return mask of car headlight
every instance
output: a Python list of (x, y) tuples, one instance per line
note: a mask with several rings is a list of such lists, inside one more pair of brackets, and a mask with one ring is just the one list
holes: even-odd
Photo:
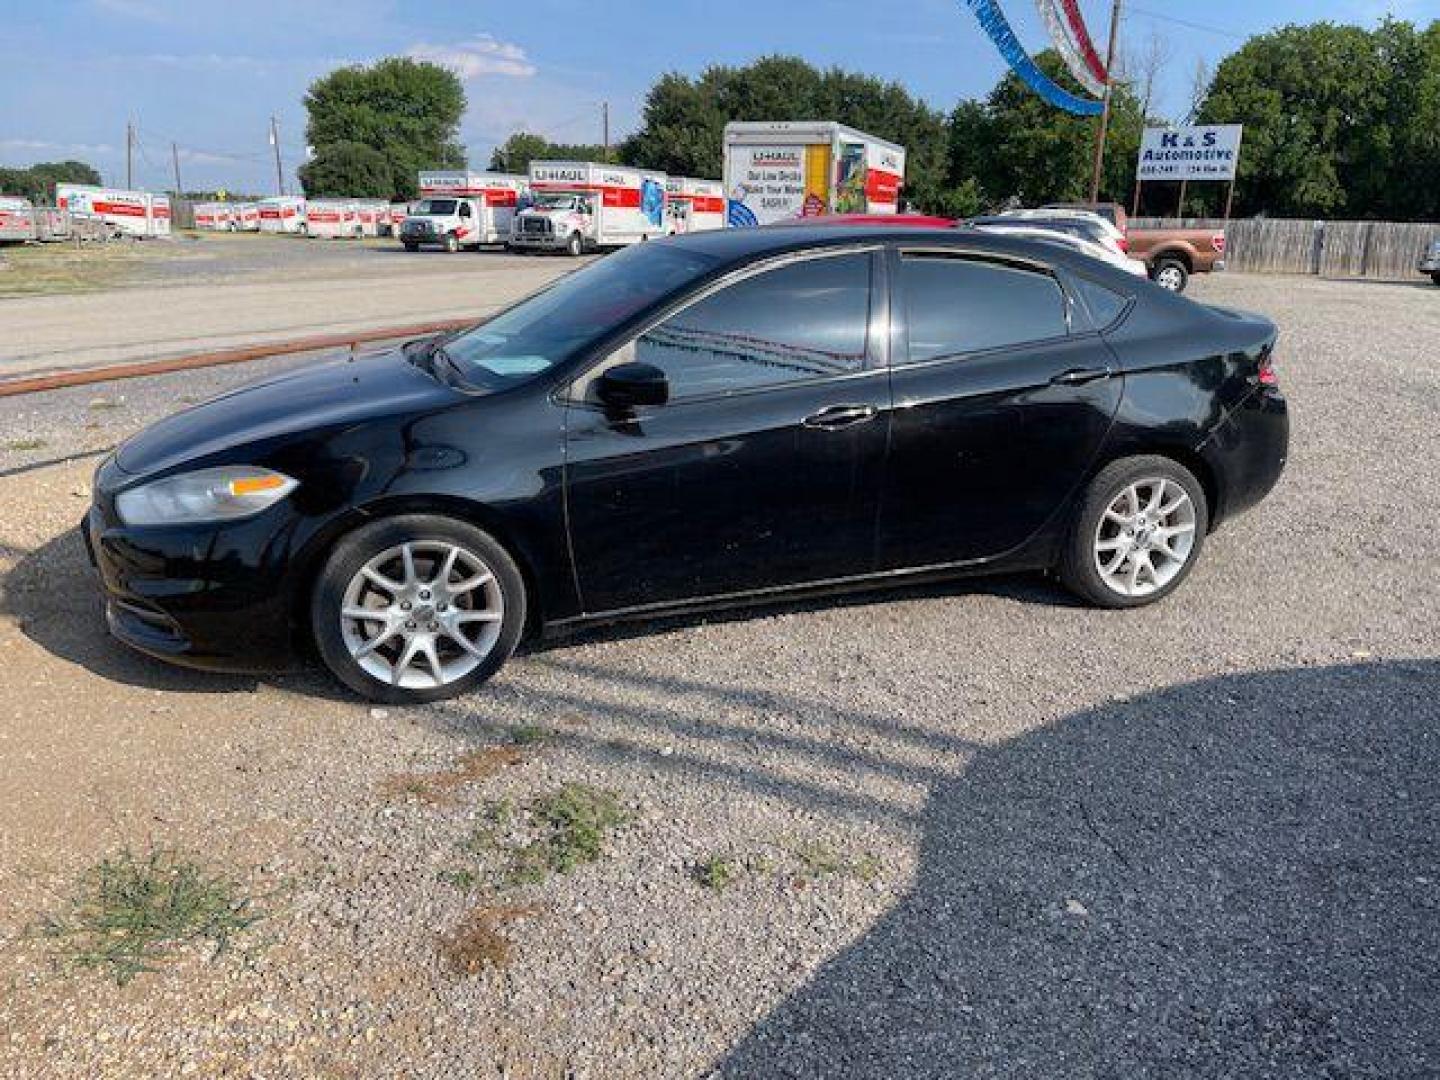
[(278, 472), (257, 467), (238, 465), (205, 469), (169, 477), (122, 492), (116, 497), (116, 509), (125, 525), (140, 526), (216, 522), (242, 519), (263, 511), (281, 500), (297, 487), (297, 481)]

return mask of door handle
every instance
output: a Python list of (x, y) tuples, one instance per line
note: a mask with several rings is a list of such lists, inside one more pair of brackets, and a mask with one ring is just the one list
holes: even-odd
[(1050, 381), (1052, 385), (1077, 386), (1111, 377), (1114, 373), (1110, 367), (1099, 367), (1097, 368), (1078, 368), (1070, 369), (1055, 376)]
[(805, 418), (802, 422), (804, 427), (829, 431), (838, 430), (868, 422), (876, 417), (878, 411), (871, 405), (837, 405), (828, 407)]

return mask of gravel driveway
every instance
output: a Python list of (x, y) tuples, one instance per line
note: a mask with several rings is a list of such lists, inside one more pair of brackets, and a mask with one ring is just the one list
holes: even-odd
[[(1085, 610), (1040, 578), (1008, 578), (607, 631), (522, 655), (486, 690), (442, 706), (372, 711), (308, 669), (258, 681), (186, 674), (130, 654), (106, 638), (74, 525), (86, 504), (93, 453), (178, 404), (303, 359), (0, 400), (0, 765), (0, 1074), (8, 1076), (196, 1075), (493, 1077), (1430, 1076), (1440, 1072), (1440, 559), (1437, 549), (1440, 307), (1426, 288), (1221, 275), (1195, 283), (1196, 298), (1266, 311), (1282, 325), (1279, 372), (1294, 409), (1293, 463), (1274, 497), (1216, 534), (1188, 585), (1162, 606), (1128, 614)], [(88, 972), (61, 974), (36, 926), (87, 868), (124, 847), (183, 850), (237, 879), (266, 916), (218, 957), (187, 948), (122, 987)], [(615, 793), (623, 813), (591, 861), (529, 878), (507, 872), (507, 853), (545, 824), (550, 797), (573, 784)]]

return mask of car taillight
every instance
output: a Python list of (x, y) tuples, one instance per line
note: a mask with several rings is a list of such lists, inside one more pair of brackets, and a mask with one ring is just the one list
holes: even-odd
[(1273, 387), (1278, 385), (1278, 375), (1274, 367), (1273, 349), (1265, 352), (1260, 359), (1258, 369), (1258, 381), (1261, 386)]
[(1224, 254), (1226, 247), (1226, 238), (1225, 233), (1220, 232), (1211, 237), (1211, 241), (1213, 248), (1217, 253)]
[(1127, 237), (1122, 236), (1115, 241), (1120, 251), (1125, 254), (1128, 254), (1130, 250), (1130, 243)]

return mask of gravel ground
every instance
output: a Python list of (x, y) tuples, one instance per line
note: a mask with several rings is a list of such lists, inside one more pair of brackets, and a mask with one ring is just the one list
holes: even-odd
[[(1440, 1070), (1440, 560), (1433, 537), (1440, 490), (1432, 439), (1440, 428), (1440, 305), (1422, 288), (1222, 275), (1196, 283), (1196, 297), (1265, 311), (1283, 327), (1279, 372), (1294, 409), (1293, 463), (1274, 497), (1214, 536), (1187, 587), (1160, 607), (1122, 614), (1080, 609), (1040, 578), (1001, 579), (608, 631), (518, 657), (487, 690), (439, 707), (377, 711), (345, 697), (313, 669), (257, 681), (188, 674), (135, 657), (106, 639), (74, 526), (88, 498), (89, 455), (177, 404), (300, 359), (0, 401), (0, 643), (8, 656), (0, 697), (0, 1072), (8, 1076), (305, 1075), (479, 1077), (1431, 1076)], [(187, 951), (122, 988), (88, 974), (59, 975), (32, 927), (84, 869), (122, 846), (191, 850), (242, 881), (268, 915), (219, 958)], [(496, 848), (466, 844), (480, 827), (511, 841), (536, 829), (524, 806), (570, 782), (614, 790), (629, 815), (593, 862), (535, 883), (505, 884)], [(456, 974), (446, 944), (467, 924), (498, 932), (478, 973)], [(521, 811), (498, 827), (489, 808), (508, 799)]]

